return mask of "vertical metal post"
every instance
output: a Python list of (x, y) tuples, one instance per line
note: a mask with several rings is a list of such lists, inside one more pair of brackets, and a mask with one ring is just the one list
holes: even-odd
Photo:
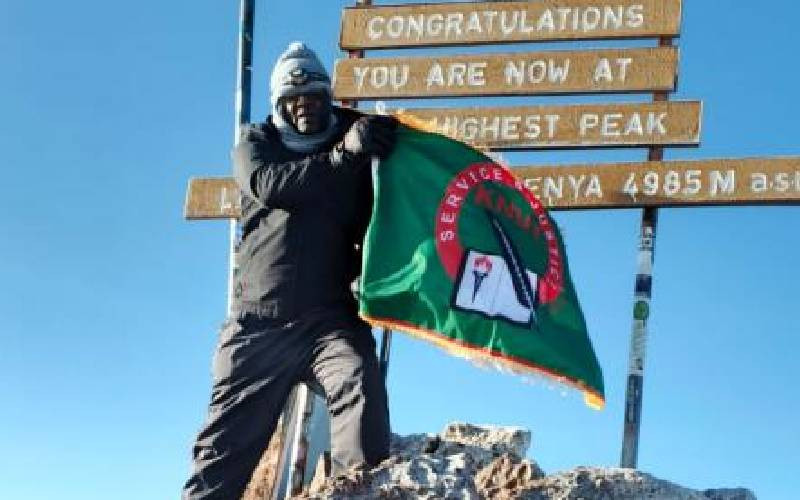
[[(240, 7), (238, 55), (237, 60), (237, 82), (235, 98), (235, 116), (234, 145), (238, 144), (242, 126), (251, 120), (252, 55), (253, 51), (254, 16), (255, 6), (255, 0), (241, 0)], [(239, 227), (237, 219), (232, 219), (230, 223), (229, 240), (229, 266), (227, 312), (231, 313), (234, 295), (235, 294), (234, 285), (238, 267), (237, 251), (239, 236)]]
[[(238, 144), (243, 126), (251, 121), (253, 48), (254, 30), (255, 0), (240, 0), (239, 19), (239, 33), (237, 63), (237, 76), (235, 98), (235, 112), (234, 145)], [(238, 246), (241, 234), (239, 221), (233, 218), (229, 224), (229, 263), (228, 286), (227, 315), (232, 313), (236, 279), (239, 270), (238, 259)], [(267, 485), (268, 495), (272, 495), (278, 488), (280, 471), (283, 465), (283, 455), (281, 454), (275, 471), (272, 478), (272, 484)], [(282, 449), (287, 426), (280, 421), (275, 431), (278, 436), (273, 436), (273, 440), (278, 439), (277, 449)], [(266, 451), (262, 461), (271, 459)]]
[[(385, 328), (381, 328), (382, 336), (380, 347), (379, 362), (379, 367), (382, 377), (385, 383), (387, 377), (390, 353), (391, 348), (392, 332), (390, 329)], [(371, 161), (372, 178), (375, 179), (380, 163), (379, 157), (373, 157)]]
[[(637, 464), (642, 407), (643, 382), (647, 335), (647, 321), (649, 317), (652, 288), (652, 270), (654, 261), (655, 243), (658, 213), (656, 208), (648, 207), (643, 210), (640, 229), (639, 250), (637, 261), (637, 272), (634, 290), (633, 319), (630, 349), (629, 372), (627, 379), (623, 439), (620, 466), (627, 468), (636, 468)], [(651, 147), (648, 152), (648, 161), (661, 161), (663, 157), (663, 147)], [(658, 92), (653, 95), (654, 102), (662, 102), (668, 100), (669, 92)], [(659, 46), (672, 46), (672, 38), (660, 38)]]
[(301, 493), (304, 485), (305, 473), (309, 449), (308, 434), (309, 423), (313, 412), (314, 400), (314, 396), (306, 384), (300, 384), (297, 388), (295, 428), (291, 446), (291, 451), (289, 479), (286, 490), (285, 498), (290, 498), (293, 496)]
[(382, 339), (380, 347), (380, 352), (379, 365), (385, 383), (387, 378), (392, 338), (392, 330), (383, 327), (382, 332)]
[[(289, 498), (301, 492), (305, 482), (305, 475), (307, 463), (309, 446), (308, 432), (313, 413), (315, 396), (307, 384), (301, 383), (296, 386), (294, 404), (294, 428), (291, 441), (286, 442), (287, 448), (282, 455), (289, 457), (288, 475), (285, 492), (285, 498)], [(280, 464), (279, 472), (283, 470), (283, 464)], [(289, 412), (288, 405), (284, 415)]]
[[(392, 330), (381, 327), (381, 339), (379, 359), (379, 364), (382, 375), (385, 381), (387, 376), (391, 345)], [(352, 59), (359, 59), (364, 57), (364, 50), (352, 50), (348, 52), (348, 57)], [(358, 101), (354, 100), (343, 100), (341, 103), (343, 107), (348, 107), (354, 109), (358, 107)], [(372, 0), (356, 0), (356, 6), (367, 6), (372, 5)]]

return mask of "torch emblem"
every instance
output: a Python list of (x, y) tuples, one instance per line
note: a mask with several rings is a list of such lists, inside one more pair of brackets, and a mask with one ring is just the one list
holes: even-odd
[(482, 283), (492, 270), (492, 263), (489, 257), (485, 256), (482, 256), (474, 260), (473, 267), (474, 282), (473, 287), (472, 301), (474, 302)]

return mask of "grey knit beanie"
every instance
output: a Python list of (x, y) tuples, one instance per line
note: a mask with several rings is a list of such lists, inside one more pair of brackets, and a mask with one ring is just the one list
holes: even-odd
[(314, 51), (310, 49), (302, 42), (292, 42), (276, 62), (270, 80), (270, 86), (272, 111), (272, 122), (279, 132), (282, 142), (291, 150), (302, 152), (309, 152), (316, 151), (330, 140), (335, 130), (337, 122), (335, 115), (331, 112), (326, 129), (314, 134), (300, 134), (285, 118), (279, 102), (282, 97), (318, 92), (325, 92), (330, 100), (332, 95), (330, 78)]
[(324, 91), (330, 96), (332, 95), (330, 77), (314, 51), (309, 48), (302, 42), (292, 42), (278, 59), (274, 67), (270, 80), (271, 102), (273, 110), (281, 114), (277, 107), (278, 100), (282, 97), (314, 92)]

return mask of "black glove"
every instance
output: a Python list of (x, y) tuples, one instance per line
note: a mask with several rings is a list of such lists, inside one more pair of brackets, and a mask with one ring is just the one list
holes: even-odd
[(378, 115), (368, 115), (360, 118), (353, 124), (345, 135), (341, 144), (342, 151), (358, 160), (364, 160), (376, 156), (382, 159), (388, 156), (394, 147), (396, 140), (397, 121), (393, 117)]

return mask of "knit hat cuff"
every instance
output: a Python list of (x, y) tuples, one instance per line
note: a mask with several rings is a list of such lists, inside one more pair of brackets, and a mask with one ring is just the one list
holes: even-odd
[(273, 109), (277, 110), (278, 100), (283, 97), (315, 92), (325, 92), (330, 98), (332, 95), (330, 77), (314, 51), (310, 49), (302, 42), (293, 42), (279, 58), (275, 65), (270, 81), (271, 101)]

